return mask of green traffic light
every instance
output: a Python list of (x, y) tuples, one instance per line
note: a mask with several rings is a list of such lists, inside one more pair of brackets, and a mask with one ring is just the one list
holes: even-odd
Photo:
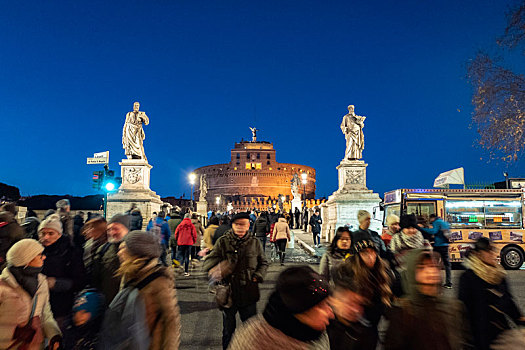
[(105, 184), (105, 189), (108, 191), (113, 191), (115, 188), (115, 184), (111, 182), (109, 182)]

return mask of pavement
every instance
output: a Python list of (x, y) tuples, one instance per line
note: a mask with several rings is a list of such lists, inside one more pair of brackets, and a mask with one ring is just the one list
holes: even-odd
[[(198, 350), (210, 349), (215, 350), (221, 349), (222, 326), (222, 313), (217, 309), (214, 299), (214, 295), (209, 292), (207, 274), (202, 271), (198, 262), (190, 271), (191, 277), (177, 276), (176, 281), (177, 293), (181, 316), (181, 349)], [(295, 238), (294, 248), (287, 249), (287, 254), (284, 268), (277, 261), (272, 261), (272, 253), (271, 246), (268, 242), (266, 249), (266, 254), (270, 264), (266, 279), (260, 286), (261, 298), (257, 305), (257, 312), (262, 312), (275, 285), (279, 273), (286, 267), (294, 265), (308, 265), (317, 271), (320, 258), (326, 249), (327, 244), (322, 242), (322, 247), (317, 248), (313, 247), (313, 234), (293, 229)], [(518, 304), (525, 312), (525, 271), (521, 270), (507, 271), (507, 278), (512, 292)], [(457, 286), (462, 270), (454, 270), (452, 273), (453, 289), (444, 291), (444, 295), (450, 297), (458, 296)], [(383, 330), (386, 324), (380, 325)]]

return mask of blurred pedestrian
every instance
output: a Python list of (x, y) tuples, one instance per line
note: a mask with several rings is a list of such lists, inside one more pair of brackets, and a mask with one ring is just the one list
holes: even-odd
[(446, 298), (442, 296), (440, 265), (438, 255), (423, 249), (413, 249), (406, 255), (406, 267), (404, 283), (405, 296), (397, 301), (394, 307), (389, 314), (389, 326), (387, 331), (384, 345), (386, 350), (439, 350), (448, 349), (453, 350), (468, 349), (468, 343), (469, 333), (463, 304), (455, 299)]
[(0, 272), (4, 269), (7, 263), (6, 260), (6, 256), (9, 249), (17, 242), (25, 237), (25, 231), (18, 223), (15, 218), (14, 214), (10, 211), (0, 211)]
[(139, 289), (139, 294), (143, 298), (146, 309), (146, 321), (151, 339), (148, 350), (174, 350), (179, 348), (180, 338), (180, 315), (177, 301), (173, 270), (158, 263), (161, 252), (158, 243), (152, 235), (143, 231), (132, 231), (125, 237), (118, 253), (121, 263), (118, 273), (123, 279), (124, 286), (135, 286), (147, 279), (152, 280), (146, 285)]
[(99, 293), (96, 289), (89, 288), (80, 292), (75, 300), (72, 312), (71, 321), (64, 333), (64, 348), (70, 350), (93, 350), (98, 349), (99, 334), (101, 327), (104, 314), (104, 308), (105, 302), (103, 294)]
[(45, 258), (43, 254), (44, 248), (38, 241), (31, 239), (22, 239), (13, 245), (7, 253), (7, 266), (0, 276), (0, 349), (26, 349), (35, 350), (43, 348), (47, 339), (49, 348), (54, 350), (58, 349), (62, 341), (62, 334), (53, 316), (49, 302), (49, 290), (46, 277), (41, 273)]
[(435, 214), (430, 214), (430, 221), (432, 225), (432, 228), (427, 228), (419, 227), (420, 231), (426, 232), (428, 234), (434, 236), (434, 241), (433, 248), (435, 252), (439, 253), (445, 269), (446, 277), (444, 287), (450, 289), (452, 288), (451, 277), (451, 265), (449, 257), (449, 241), (445, 234), (445, 233), (450, 231), (450, 225)]
[(199, 259), (198, 253), (199, 253), (204, 233), (204, 229), (202, 224), (198, 217), (197, 213), (193, 213), (191, 217), (191, 221), (195, 228), (196, 232), (196, 239), (194, 244), (193, 245), (191, 253), (191, 258), (197, 260)]
[[(512, 337), (513, 332), (510, 330), (518, 324), (525, 325), (525, 317), (513, 298), (506, 279), (506, 272), (498, 262), (498, 251), (491, 241), (483, 236), (476, 241), (474, 249), (470, 251), (465, 263), (467, 270), (461, 275), (459, 285), (459, 299), (465, 304), (470, 325), (472, 331), (475, 348), (480, 350), (491, 349), (497, 339), (501, 337), (498, 341), (504, 343), (506, 338)], [(525, 342), (522, 334), (522, 344), (525, 349)], [(519, 338), (519, 331), (517, 337)]]
[(223, 321), (223, 332), (222, 341), (223, 349), (226, 350), (236, 327), (236, 314), (239, 313), (242, 322), (256, 314), (256, 304), (260, 297), (259, 284), (263, 282), (268, 266), (261, 244), (254, 236), (249, 233), (250, 222), (249, 213), (244, 212), (237, 214), (233, 218), (232, 229), (227, 231), (217, 242), (210, 255), (204, 260), (203, 269), (208, 271), (222, 263), (227, 263), (231, 268), (231, 273), (221, 278), (229, 285), (231, 305), (222, 307)]
[(166, 214), (164, 211), (160, 211), (156, 217), (152, 220), (151, 220), (147, 226), (147, 231), (151, 233), (158, 238), (160, 244), (162, 249), (160, 258), (162, 263), (166, 266), (168, 266), (167, 259), (167, 250), (171, 235), (169, 225), (165, 219)]
[(274, 226), (273, 233), (273, 237), (272, 237), (276, 244), (277, 248), (277, 253), (279, 257), (281, 266), (283, 267), (286, 254), (286, 244), (291, 240), (290, 233), (290, 229), (287, 222), (285, 218), (281, 216), (278, 221)]
[(143, 218), (140, 209), (138, 208), (136, 203), (132, 203), (130, 210), (128, 211), (128, 215), (130, 215), (130, 230), (142, 230), (143, 222)]
[(168, 221), (169, 228), (172, 235), (170, 239), (170, 246), (172, 254), (172, 263), (178, 266), (178, 261), (176, 260), (177, 256), (177, 242), (174, 237), (174, 234), (178, 226), (182, 221), (183, 219), (181, 215), (180, 210), (172, 210), (170, 215), (170, 219)]
[(309, 221), (309, 224), (311, 227), (312, 232), (313, 236), (313, 241), (314, 245), (317, 249), (321, 244), (320, 240), (321, 228), (322, 220), (319, 215), (319, 211), (315, 211), (313, 215), (311, 217)]
[(38, 240), (38, 227), (40, 223), (38, 216), (34, 210), (30, 209), (27, 210), (25, 219), (22, 225), (21, 225), (24, 229), (26, 233), (26, 234), (25, 238), (29, 238), (33, 239)]
[(370, 334), (372, 343), (377, 343), (378, 339), (378, 324), (386, 309), (391, 306), (393, 295), (391, 287), (393, 276), (385, 261), (379, 257), (377, 248), (374, 241), (370, 238), (370, 235), (363, 231), (356, 231), (352, 238), (352, 245), (353, 255), (348, 258), (344, 263), (350, 265), (354, 272), (356, 280), (371, 291), (372, 295), (370, 302), (365, 308), (362, 323), (369, 328), (367, 333)]
[(215, 245), (218, 239), (228, 232), (232, 228), (230, 219), (227, 215), (223, 215), (220, 220), (220, 224), (215, 233), (212, 239), (213, 246), (214, 245)]
[(266, 242), (268, 233), (270, 232), (270, 223), (269, 221), (267, 212), (263, 211), (259, 216), (256, 221), (254, 225), (254, 233), (256, 238), (260, 241), (263, 248), (263, 251), (265, 251)]
[(69, 236), (63, 235), (61, 220), (57, 214), (53, 214), (41, 222), (38, 232), (41, 244), (45, 247), (43, 253), (46, 257), (43, 267), (42, 272), (47, 278), (49, 289), (49, 296), (50, 304), (54, 317), (62, 331), (66, 329), (68, 320), (72, 309), (75, 293), (83, 289), (86, 283), (86, 274), (83, 263), (82, 254), (78, 248), (74, 247)]
[(177, 242), (178, 250), (178, 255), (177, 259), (184, 267), (184, 276), (190, 276), (189, 269), (189, 260), (192, 246), (196, 243), (197, 235), (195, 227), (190, 219), (191, 215), (188, 213), (182, 221), (178, 226), (174, 234), (174, 237)]
[(73, 245), (79, 249), (80, 249), (83, 254), (83, 251), (85, 242), (85, 238), (82, 234), (82, 230), (84, 223), (84, 212), (80, 211), (73, 217)]
[(388, 249), (389, 248), (391, 243), (392, 237), (400, 231), (400, 219), (397, 215), (393, 214), (390, 214), (386, 219), (387, 231), (382, 234), (381, 238), (384, 242), (384, 243)]
[(368, 236), (374, 243), (379, 254), (381, 258), (388, 260), (390, 258), (387, 250), (385, 244), (377, 232), (370, 229), (371, 221), (371, 215), (368, 211), (364, 210), (359, 210), (357, 215), (358, 223), (359, 221), (359, 226), (358, 230), (354, 232), (354, 235), (357, 235), (361, 237)]
[(401, 231), (394, 235), (390, 243), (390, 248), (393, 253), (398, 264), (402, 270), (404, 267), (404, 256), (411, 250), (416, 249), (431, 248), (427, 241), (423, 237), (419, 229), (416, 216), (413, 214), (403, 214), (400, 219), (400, 225)]
[(94, 256), (97, 250), (103, 245), (107, 242), (107, 224), (106, 220), (102, 217), (96, 217), (92, 219), (87, 221), (83, 227), (82, 232), (86, 240), (84, 247), (84, 251), (83, 256), (84, 266), (88, 277), (88, 281), (92, 281), (93, 261)]
[(69, 237), (73, 243), (73, 228), (74, 226), (73, 219), (70, 214), (71, 207), (69, 199), (62, 199), (56, 202), (57, 213), (59, 216), (62, 224), (63, 230), (63, 234)]
[(301, 213), (298, 207), (296, 207), (294, 212), (295, 220), (295, 229), (299, 229), (300, 225), (301, 217)]
[(372, 328), (367, 326), (361, 322), (365, 305), (369, 304), (373, 292), (356, 278), (355, 271), (350, 264), (343, 263), (336, 266), (332, 271), (333, 272), (334, 292), (330, 302), (332, 308), (334, 312), (335, 317), (327, 328), (327, 332), (329, 337), (331, 350), (376, 350), (376, 338)]
[(120, 244), (129, 232), (129, 227), (130, 219), (129, 215), (123, 214), (116, 214), (109, 220), (107, 228), (107, 233), (108, 241), (98, 248), (93, 258), (92, 281), (92, 286), (100, 291), (104, 294), (106, 305), (109, 305), (120, 289), (121, 279), (117, 274), (120, 264), (119, 259), (117, 254), (119, 249)]
[(351, 254), (351, 244), (352, 240), (350, 230), (346, 227), (339, 227), (337, 230), (329, 248), (323, 255), (320, 262), (319, 272), (327, 281), (332, 282), (332, 270), (348, 258)]
[(247, 349), (254, 350), (314, 350), (329, 349), (329, 341), (326, 332), (326, 328), (333, 317), (333, 313), (328, 302), (330, 291), (327, 281), (307, 266), (296, 266), (284, 270), (278, 277), (275, 289), (272, 293), (262, 315), (254, 317), (243, 324), (235, 333), (230, 345), (229, 350), (243, 350)]
[(203, 239), (206, 250), (207, 248), (210, 252), (213, 248), (213, 246), (212, 239), (215, 233), (215, 232), (219, 226), (219, 220), (216, 216), (212, 216), (209, 220), (209, 224), (207, 228), (205, 230)]

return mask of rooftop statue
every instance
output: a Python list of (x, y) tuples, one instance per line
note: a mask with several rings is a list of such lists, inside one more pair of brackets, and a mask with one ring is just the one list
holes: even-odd
[(127, 113), (123, 129), (122, 142), (125, 153), (128, 159), (143, 159), (147, 161), (144, 150), (143, 141), (145, 139), (145, 135), (142, 124), (147, 125), (149, 124), (149, 119), (145, 113), (146, 112), (139, 111), (140, 106), (139, 102), (134, 102), (133, 111)]

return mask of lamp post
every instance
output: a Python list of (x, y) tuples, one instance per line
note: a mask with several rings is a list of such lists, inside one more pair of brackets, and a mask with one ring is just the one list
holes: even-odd
[(303, 190), (304, 202), (305, 200), (304, 205), (306, 205), (306, 191), (307, 177), (307, 173), (303, 172), (301, 175), (302, 182), (303, 186)]
[(192, 172), (189, 176), (189, 179), (191, 187), (190, 200), (191, 198), (191, 209), (193, 212), (194, 208), (194, 187), (196, 178), (196, 174)]

